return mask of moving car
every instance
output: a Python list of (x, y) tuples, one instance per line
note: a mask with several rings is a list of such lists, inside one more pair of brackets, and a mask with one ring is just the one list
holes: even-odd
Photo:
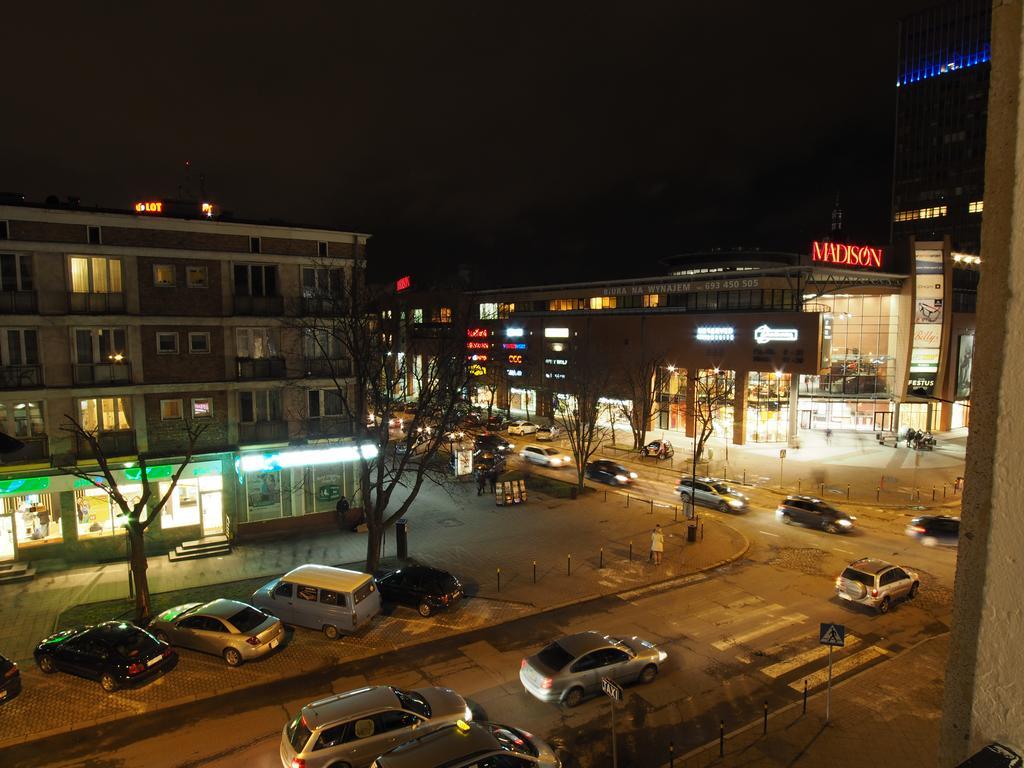
[(461, 583), (449, 572), (426, 566), (408, 566), (389, 573), (378, 579), (379, 589), (383, 599), (392, 602), (416, 607), (421, 616), (426, 617), (438, 609), (451, 607), (463, 598), (464, 592)]
[(829, 533), (842, 533), (851, 531), (856, 518), (832, 507), (821, 499), (805, 496), (789, 496), (780, 503), (776, 511), (776, 517), (786, 523), (798, 523), (805, 526), (819, 528)]
[(585, 473), (587, 478), (614, 485), (628, 485), (638, 478), (637, 472), (632, 472), (622, 465), (609, 460), (597, 460), (586, 464)]
[(508, 435), (526, 435), (535, 433), (539, 430), (539, 425), (528, 421), (518, 420), (510, 423), (507, 429)]
[(573, 463), (571, 457), (554, 448), (535, 445), (527, 445), (519, 455), (528, 462), (544, 466), (553, 467), (564, 467), (569, 466)]
[(660, 664), (667, 660), (667, 654), (649, 642), (635, 637), (620, 639), (590, 631), (567, 636), (550, 644), (536, 654), (521, 661), (520, 679), (525, 689), (541, 701), (562, 703), (569, 707), (577, 706), (585, 696), (601, 692), (601, 677), (607, 677), (620, 684), (638, 681), (648, 683), (657, 676)]
[(489, 449), (492, 451), (502, 453), (510, 451), (514, 449), (515, 445), (499, 435), (492, 433), (487, 433), (477, 436), (474, 440), (474, 449)]
[(418, 735), (460, 721), (472, 720), (472, 714), (464, 699), (451, 689), (432, 687), (408, 690), (387, 686), (361, 688), (312, 702), (303, 707), (283, 729), (279, 752), (283, 768), (365, 768), (382, 753)]
[(17, 664), (0, 654), (0, 702), (6, 701), (11, 699), (21, 691), (21, 681), (20, 672)]
[(177, 659), (175, 651), (166, 643), (156, 639), (152, 634), (130, 623), (109, 621), (93, 626), (84, 626), (59, 632), (41, 641), (34, 651), (34, 658), (41, 671), (47, 674), (62, 671), (99, 681), (105, 691), (112, 692), (126, 685), (135, 683), (172, 667)]
[(486, 428), (490, 430), (500, 430), (506, 425), (508, 421), (507, 417), (501, 414), (493, 414), (486, 419)]
[(531, 733), (500, 724), (462, 721), (416, 738), (382, 755), (373, 763), (372, 768), (560, 768), (562, 763), (550, 747)]
[(836, 580), (835, 587), (837, 595), (842, 599), (875, 608), (879, 613), (887, 613), (893, 602), (901, 598), (914, 599), (918, 592), (920, 585), (919, 575), (912, 570), (874, 558), (863, 558), (850, 564)]
[(738, 512), (745, 511), (748, 504), (748, 497), (728, 484), (726, 481), (709, 477), (699, 477), (694, 479), (690, 477), (682, 477), (675, 489), (684, 502), (692, 498), (693, 502), (717, 509), (723, 512), (733, 511)]
[(942, 546), (957, 547), (959, 538), (960, 517), (927, 515), (913, 518), (907, 528), (906, 533), (926, 546)]
[(657, 439), (644, 446), (641, 450), (641, 457), (671, 458), (674, 454), (674, 449), (670, 441), (663, 439)]
[(218, 599), (207, 603), (187, 603), (172, 608), (160, 614), (149, 624), (148, 629), (157, 639), (172, 645), (221, 656), (229, 666), (238, 666), (246, 661), (262, 657), (280, 645), (284, 638), (284, 627), (279, 619), (245, 603), (226, 599)]
[(550, 425), (543, 425), (538, 428), (535, 439), (539, 441), (551, 441), (559, 438), (562, 431), (560, 427), (554, 423)]

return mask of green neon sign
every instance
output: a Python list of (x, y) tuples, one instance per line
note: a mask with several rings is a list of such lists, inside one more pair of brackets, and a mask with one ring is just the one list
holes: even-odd
[(50, 486), (50, 477), (37, 477), (35, 478), (24, 478), (4, 481), (0, 481), (0, 494), (5, 495), (34, 493), (44, 491)]

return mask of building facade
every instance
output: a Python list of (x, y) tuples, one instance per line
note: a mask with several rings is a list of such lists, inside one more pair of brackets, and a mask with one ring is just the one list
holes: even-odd
[(187, 445), (184, 420), (206, 424), (194, 458), (146, 542), (155, 551), (167, 551), (180, 542), (221, 534), (231, 536), (313, 525), (327, 517), (340, 495), (356, 496), (351, 424), (341, 419), (333, 375), (347, 376), (351, 366), (341, 353), (321, 355), (304, 320), (326, 310), (329, 300), (353, 279), (354, 266), (363, 256), (368, 236), (360, 233), (216, 220), (211, 209), (197, 206), (195, 217), (170, 216), (152, 204), (136, 207), (136, 213), (19, 204), (0, 206), (0, 430), (24, 443), (21, 449), (3, 456), (0, 465), (0, 561), (41, 559), (92, 560), (124, 557), (125, 546), (118, 510), (103, 492), (61, 468), (97, 466), (88, 444), (66, 429), (71, 418), (96, 436), (125, 496), (141, 491), (138, 457), (146, 457), (154, 492), (165, 488)]

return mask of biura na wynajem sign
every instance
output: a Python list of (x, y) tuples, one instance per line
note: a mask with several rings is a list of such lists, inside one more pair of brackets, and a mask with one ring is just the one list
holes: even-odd
[(834, 264), (841, 266), (861, 268), (881, 268), (882, 262), (883, 249), (874, 247), (831, 242), (819, 242), (815, 241), (812, 245), (812, 261)]

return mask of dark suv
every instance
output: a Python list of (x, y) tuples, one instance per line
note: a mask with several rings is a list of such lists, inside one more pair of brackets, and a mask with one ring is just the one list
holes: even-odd
[(941, 546), (958, 547), (960, 518), (948, 516), (933, 516), (929, 515), (913, 518), (906, 530), (906, 534), (916, 539), (926, 546)]
[(474, 450), (487, 450), (498, 453), (502, 453), (510, 451), (514, 449), (515, 445), (498, 434), (489, 433), (475, 437), (474, 444)]
[(819, 528), (829, 533), (841, 533), (851, 531), (856, 518), (832, 507), (821, 499), (805, 496), (789, 496), (780, 503), (776, 511), (777, 518), (786, 523), (797, 523), (810, 527)]

